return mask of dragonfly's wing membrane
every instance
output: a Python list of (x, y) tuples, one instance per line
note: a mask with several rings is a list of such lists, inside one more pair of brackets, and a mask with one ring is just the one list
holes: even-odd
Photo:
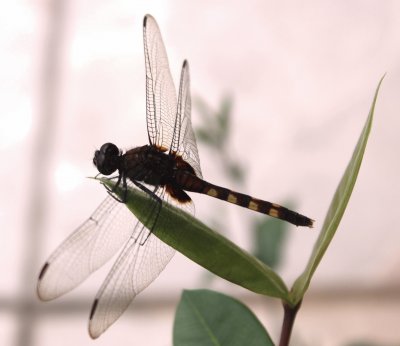
[[(152, 227), (147, 228), (133, 216), (125, 205), (108, 196), (88, 220), (87, 220), (60, 245), (45, 264), (39, 276), (37, 289), (39, 297), (43, 300), (53, 299), (74, 288), (109, 259), (125, 244), (118, 258), (101, 287), (97, 295), (91, 311), (89, 323), (89, 333), (94, 339), (104, 331), (123, 313), (135, 296), (150, 284), (162, 272), (176, 251), (160, 240), (151, 232)], [(170, 72), (167, 55), (157, 23), (152, 16), (147, 15), (144, 20), (143, 29), (146, 72), (146, 107), (147, 127), (150, 144), (178, 153), (193, 167), (197, 175), (201, 178), (201, 171), (196, 142), (191, 123), (191, 108), (189, 68), (185, 60), (182, 70), (179, 94), (179, 104), (177, 108), (176, 90)], [(165, 194), (165, 188), (156, 187), (153, 192), (154, 202), (146, 212), (156, 223), (161, 206), (161, 200), (169, 198)], [(193, 204), (185, 203), (187, 211), (194, 212)]]
[(161, 272), (172, 258), (175, 251), (151, 233), (143, 246), (133, 237), (129, 240), (115, 264), (103, 284), (96, 298), (92, 311), (89, 323), (89, 332), (92, 338), (96, 338), (104, 332), (111, 324), (115, 322), (126, 309), (134, 298), (139, 293), (151, 283)]
[(172, 139), (176, 110), (176, 92), (170, 70), (166, 51), (159, 28), (153, 16), (147, 15), (144, 19), (143, 27), (146, 82), (146, 114), (148, 135), (150, 144), (165, 148), (169, 148)]
[(189, 66), (186, 60), (183, 65), (180, 82), (178, 104), (176, 98), (176, 92), (170, 71), (166, 52), (158, 25), (152, 16), (147, 15), (144, 20), (144, 46), (146, 70), (146, 106), (147, 126), (150, 144), (152, 144), (169, 149), (182, 155), (185, 160), (194, 168), (196, 175), (202, 177), (197, 146), (191, 122), (191, 102), (190, 87)]
[(191, 121), (191, 101), (190, 84), (189, 65), (187, 61), (185, 60), (182, 67), (179, 90), (176, 120), (171, 150), (176, 152), (182, 156), (184, 160), (188, 162), (194, 169), (197, 176), (202, 178), (199, 155), (198, 152), (197, 145)]
[[(147, 287), (151, 282), (155, 280), (174, 255), (175, 250), (160, 240), (148, 229), (142, 224), (138, 222), (134, 231), (102, 285), (97, 295), (92, 308), (89, 323), (89, 332), (92, 338), (96, 338), (104, 332), (111, 324), (115, 322), (126, 309), (137, 294)], [(154, 217), (155, 208), (150, 208), (149, 217)], [(160, 189), (157, 193), (158, 196), (164, 195), (164, 190)], [(154, 207), (158, 202), (154, 200)]]
[(49, 258), (43, 267), (39, 277), (37, 288), (38, 296), (43, 300), (51, 300), (60, 296), (66, 293), (78, 285), (83, 281), (93, 272), (99, 268), (117, 252), (127, 240), (132, 233), (135, 223), (135, 219), (126, 206), (118, 202), (109, 195), (99, 206), (92, 215), (59, 246)]

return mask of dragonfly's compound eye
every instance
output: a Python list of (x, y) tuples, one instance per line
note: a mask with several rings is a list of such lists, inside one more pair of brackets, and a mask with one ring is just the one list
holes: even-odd
[(98, 166), (97, 159), (99, 155), (100, 152), (98, 151), (100, 150), (96, 150), (93, 158), (93, 163), (96, 167)]
[(106, 143), (101, 146), (100, 151), (101, 152), (107, 155), (112, 156), (118, 156), (119, 154), (119, 150), (117, 146), (115, 144), (111, 143)]
[(96, 150), (94, 155), (93, 162), (96, 167), (101, 174), (105, 175), (109, 175), (116, 171), (119, 167), (120, 157), (120, 151), (117, 146), (111, 143), (106, 143), (101, 146), (100, 150)]

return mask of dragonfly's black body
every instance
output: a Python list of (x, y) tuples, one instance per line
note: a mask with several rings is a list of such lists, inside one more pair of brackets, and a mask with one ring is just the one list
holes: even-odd
[[(154, 186), (161, 185), (159, 186), (164, 186), (173, 184), (174, 174), (177, 170), (182, 168), (178, 166), (178, 163), (174, 154), (166, 154), (156, 147), (149, 145), (135, 148), (128, 151), (121, 158), (122, 163), (120, 173), (133, 181), (141, 181), (144, 183)], [(194, 172), (190, 165), (189, 165), (183, 169), (189, 169)]]
[[(95, 152), (93, 162), (102, 174), (108, 176), (117, 172), (117, 184), (127, 191), (128, 185), (134, 185), (152, 196), (152, 204), (146, 210), (149, 218), (145, 224), (154, 226), (158, 221), (158, 216), (165, 200), (188, 210), (193, 212), (191, 197), (185, 192), (196, 192), (216, 198), (287, 221), (298, 226), (312, 226), (312, 220), (277, 204), (257, 199), (210, 183), (203, 180), (195, 137), (191, 123), (191, 105), (189, 67), (187, 61), (183, 63), (178, 93), (177, 97), (170, 71), (166, 52), (158, 26), (154, 18), (148, 15), (144, 18), (143, 28), (146, 80), (146, 119), (149, 144), (131, 149), (124, 153), (113, 144), (107, 143)], [(147, 228), (131, 214), (124, 204), (126, 198), (119, 199), (110, 191), (111, 196), (106, 198), (88, 219), (59, 246), (49, 258), (40, 271), (37, 288), (38, 296), (43, 300), (52, 300), (73, 289), (104, 264), (122, 247), (121, 252), (97, 294), (89, 317), (89, 334), (95, 339), (108, 328), (125, 310), (134, 298), (156, 278), (169, 262), (175, 251), (155, 236), (152, 227)]]
[(124, 186), (126, 186), (125, 180), (129, 179), (140, 187), (143, 186), (139, 183), (144, 183), (155, 187), (159, 186), (165, 188), (166, 192), (172, 197), (182, 203), (191, 202), (190, 198), (185, 192), (185, 190), (204, 194), (265, 214), (287, 221), (297, 226), (312, 226), (313, 221), (307, 217), (277, 204), (262, 200), (209, 183), (197, 176), (192, 166), (184, 160), (181, 156), (174, 153), (166, 153), (166, 149), (151, 145), (147, 145), (129, 150), (124, 155), (113, 143), (105, 143), (95, 154), (93, 161), (100, 173), (109, 175), (118, 169), (119, 175), (119, 184), (122, 180)]
[[(195, 172), (192, 166), (175, 153), (166, 153), (165, 149), (152, 145), (147, 145), (130, 149), (124, 155), (113, 143), (106, 143), (98, 150), (95, 153), (93, 161), (100, 173), (109, 175), (118, 170), (119, 176), (118, 184), (121, 183), (126, 187), (126, 179), (128, 179), (138, 186), (142, 187), (141, 183), (157, 187), (164, 188), (171, 197), (182, 203), (191, 202), (190, 197), (183, 191), (186, 187), (181, 184), (182, 176), (187, 175), (196, 180)], [(148, 193), (148, 188), (144, 190)]]

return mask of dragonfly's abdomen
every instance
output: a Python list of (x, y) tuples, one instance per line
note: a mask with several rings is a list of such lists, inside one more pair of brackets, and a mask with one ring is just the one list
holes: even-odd
[(313, 223), (313, 220), (309, 218), (275, 203), (270, 202), (254, 198), (248, 195), (227, 189), (207, 182), (191, 174), (182, 172), (182, 173), (176, 175), (176, 179), (181, 188), (187, 191), (197, 192), (235, 204), (245, 208), (287, 221), (297, 226), (305, 226), (312, 227)]

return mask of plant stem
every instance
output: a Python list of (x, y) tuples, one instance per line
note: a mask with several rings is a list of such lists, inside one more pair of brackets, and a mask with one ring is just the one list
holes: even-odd
[(301, 300), (296, 306), (292, 307), (285, 303), (283, 303), (284, 311), (284, 318), (282, 327), (280, 340), (279, 345), (280, 346), (288, 346), (296, 315), (301, 305)]

